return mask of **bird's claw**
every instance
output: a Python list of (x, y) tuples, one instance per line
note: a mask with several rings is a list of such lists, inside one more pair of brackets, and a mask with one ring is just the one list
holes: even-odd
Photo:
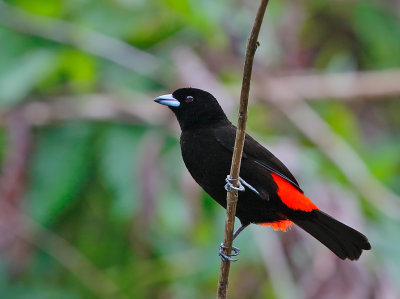
[(230, 175), (227, 175), (226, 180), (225, 178), (226, 183), (224, 187), (226, 191), (231, 192), (233, 191), (231, 190), (245, 191), (245, 187), (244, 186), (248, 187), (249, 189), (258, 195), (260, 195), (260, 193), (252, 186), (243, 179), (240, 176), (238, 180), (239, 185), (238, 187), (234, 186), (233, 183), (235, 180), (230, 177)]
[(227, 192), (232, 192), (232, 190), (245, 191), (245, 189), (241, 184), (239, 179), (238, 182), (239, 186), (237, 187), (233, 185), (233, 182), (236, 181), (229, 176), (231, 175), (227, 175), (226, 180), (225, 178), (226, 184), (224, 187)]
[(232, 246), (233, 253), (232, 253), (229, 255), (225, 254), (223, 251), (224, 249), (228, 249), (229, 248), (222, 243), (221, 242), (219, 249), (219, 255), (221, 259), (222, 260), (226, 262), (227, 261), (234, 262), (238, 260), (236, 259), (230, 258), (233, 256), (238, 256), (240, 252), (240, 249), (236, 247)]

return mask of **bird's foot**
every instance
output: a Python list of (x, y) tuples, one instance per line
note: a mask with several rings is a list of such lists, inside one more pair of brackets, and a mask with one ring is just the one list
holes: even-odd
[(258, 195), (260, 195), (260, 193), (252, 186), (243, 179), (240, 176), (238, 181), (239, 185), (238, 187), (234, 186), (233, 183), (235, 180), (230, 177), (230, 175), (227, 175), (226, 180), (225, 178), (226, 184), (224, 187), (226, 191), (231, 192), (233, 191), (231, 190), (245, 191), (245, 187), (244, 186), (248, 187), (249, 189)]
[(239, 178), (238, 182), (239, 186), (237, 187), (233, 185), (233, 182), (236, 181), (229, 176), (231, 175), (227, 175), (226, 179), (225, 180), (227, 184), (224, 187), (227, 192), (232, 192), (233, 190), (244, 191), (245, 191), (245, 188), (241, 185), (240, 180)]
[(233, 253), (232, 253), (229, 255), (225, 254), (223, 251), (224, 249), (228, 249), (229, 248), (222, 243), (221, 242), (219, 249), (219, 255), (222, 261), (227, 261), (234, 262), (238, 260), (236, 259), (230, 258), (233, 256), (238, 256), (240, 252), (240, 249), (236, 247), (232, 246)]

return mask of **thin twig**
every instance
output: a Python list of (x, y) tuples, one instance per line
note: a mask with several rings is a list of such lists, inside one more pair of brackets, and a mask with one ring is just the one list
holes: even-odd
[[(237, 130), (233, 155), (230, 173), (234, 186), (239, 187), (239, 182), (238, 181), (241, 163), (242, 154), (244, 145), (247, 114), (248, 101), (253, 63), (258, 41), (258, 37), (265, 12), (269, 0), (261, 0), (253, 26), (253, 27), (247, 47), (240, 100), (240, 104)], [(238, 198), (238, 190), (230, 190), (233, 192), (227, 192), (227, 201), (225, 225), (224, 244), (228, 249), (223, 250), (225, 254), (230, 255), (232, 248), (234, 226), (236, 211), (236, 206)], [(226, 298), (229, 279), (230, 261), (221, 261), (221, 266), (217, 292), (217, 298)]]
[[(27, 165), (30, 155), (30, 151), (32, 144), (32, 133), (29, 124), (24, 120), (21, 112), (17, 111), (8, 115), (6, 121), (6, 126), (8, 133), (8, 141), (5, 150), (5, 155), (0, 176), (0, 201), (15, 207), (23, 206), (22, 201), (23, 195), (26, 187)], [(22, 220), (18, 213), (8, 213), (0, 208), (0, 252), (5, 254), (8, 260), (10, 273), (17, 274), (25, 268), (29, 253), (29, 248), (25, 242), (17, 238), (17, 234), (11, 233), (8, 229), (4, 229), (5, 225), (11, 227), (22, 234), (25, 228)]]
[(142, 102), (139, 109), (136, 101), (129, 101), (126, 97), (122, 96), (107, 94), (90, 94), (79, 96), (63, 96), (47, 98), (43, 98), (39, 101), (34, 99), (29, 100), (24, 104), (11, 109), (0, 109), (0, 126), (6, 125), (6, 116), (15, 111), (20, 111), (27, 123), (33, 126), (45, 126), (60, 122), (83, 120), (119, 122), (131, 124), (141, 123), (145, 123), (149, 125), (155, 125), (162, 122), (161, 120), (168, 116), (165, 110), (152, 107), (151, 102), (146, 101), (150, 96), (135, 93), (130, 96)]
[(274, 98), (279, 97), (279, 102), (292, 102), (303, 101), (303, 99), (319, 101), (328, 99), (336, 100), (349, 101), (359, 99), (375, 99), (386, 98), (400, 95), (400, 69), (390, 69), (386, 70), (354, 72), (332, 73), (313, 73), (309, 72), (295, 75), (277, 76), (265, 78), (265, 72), (258, 74), (256, 82), (257, 86), (261, 86), (268, 90), (275, 91)]

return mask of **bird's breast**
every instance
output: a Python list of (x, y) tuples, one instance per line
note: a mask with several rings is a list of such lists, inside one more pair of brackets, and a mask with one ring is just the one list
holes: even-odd
[(201, 131), (195, 132), (186, 132), (182, 133), (180, 142), (183, 160), (188, 170), (197, 183), (211, 196), (221, 204), (224, 205), (226, 193), (224, 186), (226, 177), (229, 173), (231, 161), (231, 154), (216, 141), (212, 133), (213, 132)]

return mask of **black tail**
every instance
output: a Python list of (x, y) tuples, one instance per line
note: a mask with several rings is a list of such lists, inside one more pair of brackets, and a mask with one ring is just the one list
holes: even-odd
[(318, 240), (327, 247), (340, 258), (343, 259), (357, 260), (360, 256), (363, 249), (367, 250), (372, 249), (367, 237), (350, 227), (336, 220), (330, 216), (318, 210), (312, 210), (312, 217), (305, 219), (306, 218), (298, 219), (290, 219), (295, 223)]

